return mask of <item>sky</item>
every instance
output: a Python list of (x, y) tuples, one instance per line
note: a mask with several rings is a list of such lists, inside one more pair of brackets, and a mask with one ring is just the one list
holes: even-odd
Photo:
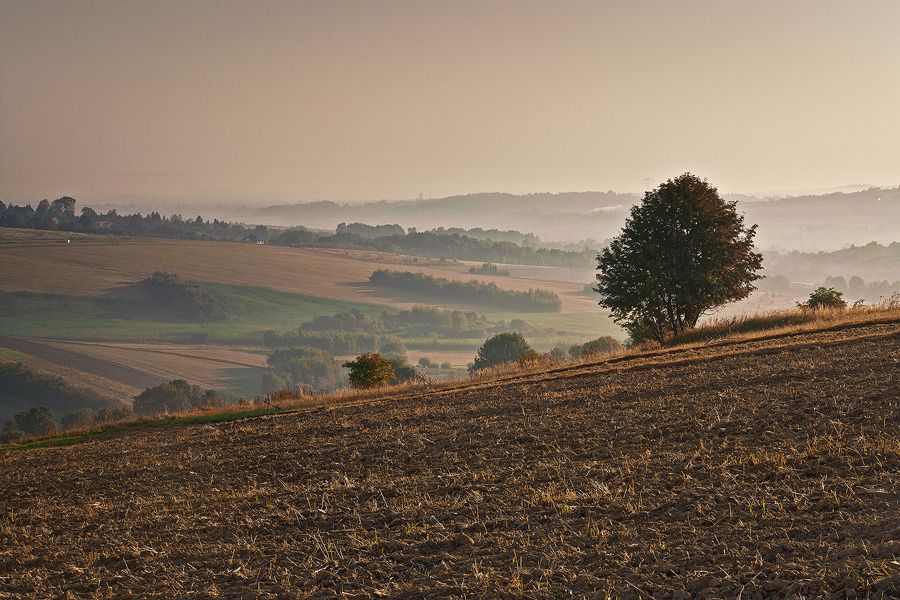
[(304, 2), (0, 0), (0, 195), (97, 197), (120, 194), (200, 200), (282, 201), (404, 199), (483, 191), (528, 192), (598, 190), (635, 191), (690, 170), (726, 191), (755, 193), (857, 184), (900, 185), (900, 3), (896, 0), (648, 1), (346, 1)]

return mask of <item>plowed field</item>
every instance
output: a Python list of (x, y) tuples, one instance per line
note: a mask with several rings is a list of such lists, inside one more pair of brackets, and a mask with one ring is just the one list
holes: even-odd
[(421, 597), (638, 598), (898, 597), (900, 582), (900, 324), (888, 322), (652, 356), (640, 356), (441, 391), (275, 417), (127, 434), (63, 448), (9, 452), (0, 457), (0, 597), (167, 598)]

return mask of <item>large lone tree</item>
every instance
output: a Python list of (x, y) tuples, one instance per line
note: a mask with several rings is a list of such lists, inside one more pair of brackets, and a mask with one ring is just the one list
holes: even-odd
[(615, 321), (623, 325), (634, 340), (653, 339), (661, 342), (694, 327), (702, 315), (727, 303), (747, 297), (756, 287), (752, 283), (761, 277), (755, 273), (762, 268), (762, 256), (754, 251), (755, 224), (745, 228), (743, 215), (737, 214), (736, 203), (723, 200), (714, 187), (689, 172), (646, 192), (640, 204), (632, 208), (622, 232), (598, 255), (597, 284), (594, 289), (600, 296), (600, 305), (609, 308)]

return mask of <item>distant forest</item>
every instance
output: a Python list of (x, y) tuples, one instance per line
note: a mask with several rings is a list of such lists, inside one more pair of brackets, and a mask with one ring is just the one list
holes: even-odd
[[(425, 257), (550, 266), (591, 267), (597, 252), (591, 248), (573, 251), (530, 246), (533, 235), (510, 231), (489, 231), (474, 229), (468, 232), (481, 238), (461, 234), (458, 229), (421, 232), (411, 229), (407, 232), (398, 225), (339, 224), (335, 233), (314, 231), (301, 227), (285, 230), (223, 222), (218, 220), (206, 221), (200, 216), (190, 220), (178, 215), (164, 217), (158, 213), (119, 215), (114, 209), (101, 214), (86, 206), (76, 213), (76, 199), (64, 196), (54, 201), (42, 200), (37, 207), (0, 204), (0, 227), (23, 228), (105, 234), (145, 236), (175, 239), (245, 242), (249, 243), (268, 242), (279, 245), (305, 247), (325, 247), (351, 249), (372, 249), (385, 252), (410, 254)], [(489, 237), (495, 234), (503, 238), (520, 239), (530, 245), (524, 246), (512, 241), (494, 241)]]
[(500, 263), (589, 268), (594, 265), (597, 250), (587, 249), (572, 251), (519, 245), (512, 242), (500, 242), (478, 239), (454, 233), (419, 232), (412, 230), (405, 234), (395, 234), (377, 237), (363, 237), (346, 229), (333, 235), (323, 235), (304, 229), (291, 229), (270, 240), (272, 244), (306, 247), (364, 248), (386, 252), (407, 254), (427, 257)]
[(119, 215), (114, 209), (101, 214), (88, 207), (83, 207), (78, 215), (75, 210), (76, 200), (70, 197), (63, 197), (52, 201), (42, 200), (35, 209), (31, 205), (19, 206), (0, 202), (0, 227), (21, 228), (78, 232), (100, 234), (129, 235), (181, 239), (233, 241), (264, 239), (269, 236), (269, 230), (264, 226), (249, 227), (244, 225), (227, 223), (216, 220), (204, 221), (199, 215), (194, 219), (186, 219), (179, 215), (165, 217), (154, 211), (144, 216), (139, 213), (128, 215)]

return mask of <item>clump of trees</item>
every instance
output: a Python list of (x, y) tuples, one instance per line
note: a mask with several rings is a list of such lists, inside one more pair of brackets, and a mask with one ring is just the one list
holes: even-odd
[(559, 312), (561, 308), (560, 298), (553, 292), (540, 289), (531, 289), (527, 291), (503, 290), (494, 283), (486, 283), (475, 281), (462, 282), (432, 276), (421, 273), (380, 269), (373, 272), (369, 279), (372, 284), (381, 287), (386, 287), (448, 300), (495, 306), (510, 310), (537, 312)]
[(622, 349), (622, 344), (617, 340), (610, 336), (604, 336), (580, 345), (572, 345), (568, 351), (569, 356), (574, 359), (600, 354), (615, 352)]
[(328, 330), (324, 331), (305, 331), (301, 328), (297, 331), (280, 334), (272, 330), (266, 332), (263, 336), (264, 343), (271, 347), (296, 346), (304, 346), (324, 351), (334, 355), (358, 354), (365, 352), (382, 352), (388, 354), (404, 354), (406, 349), (402, 341), (393, 335), (355, 331)]
[(263, 377), (263, 387), (266, 392), (300, 387), (312, 391), (332, 391), (342, 386), (345, 380), (344, 373), (338, 364), (328, 352), (315, 348), (303, 346), (276, 350), (267, 357), (268, 370)]
[(416, 306), (409, 310), (387, 310), (381, 314), (380, 319), (387, 331), (395, 335), (410, 337), (436, 336), (446, 338), (460, 338), (483, 337), (486, 333), (489, 327), (488, 321), (484, 315), (472, 311), (446, 310), (424, 306)]
[(847, 303), (842, 299), (843, 293), (832, 288), (820, 287), (811, 293), (807, 301), (802, 304), (797, 305), (802, 308), (814, 310), (827, 309), (846, 309)]
[(134, 412), (143, 415), (154, 415), (164, 413), (175, 413), (193, 410), (222, 407), (226, 402), (213, 390), (205, 390), (182, 379), (178, 379), (147, 388), (134, 398), (133, 407)]
[(634, 341), (653, 339), (661, 342), (695, 327), (699, 318), (708, 311), (746, 297), (755, 289), (754, 282), (761, 277), (756, 272), (762, 268), (762, 256), (754, 251), (755, 224), (745, 228), (743, 216), (736, 211), (736, 203), (723, 200), (714, 187), (690, 173), (686, 173), (647, 192), (639, 205), (633, 207), (622, 231), (597, 257), (598, 268), (596, 291), (600, 297), (600, 305), (610, 309), (613, 319), (624, 326)]
[(140, 283), (153, 300), (181, 318), (196, 321), (212, 321), (223, 320), (228, 317), (228, 313), (224, 306), (198, 283), (194, 281), (181, 279), (177, 274), (161, 272), (156, 272)]
[(378, 235), (396, 226), (369, 226), (361, 224), (350, 224), (340, 228), (334, 235), (316, 234), (305, 229), (290, 229), (271, 239), (271, 243), (280, 245), (372, 249), (384, 252), (399, 253), (435, 258), (445, 258), (500, 263), (571, 267), (584, 267), (592, 262), (595, 251), (587, 248), (575, 251), (524, 245), (510, 241), (495, 241), (486, 237), (480, 239), (461, 233), (437, 230), (421, 232), (411, 229), (404, 233), (399, 232), (389, 235)]
[(406, 234), (406, 230), (398, 224), (382, 225), (370, 225), (362, 223), (352, 223), (348, 224), (343, 222), (337, 225), (336, 230), (336, 235), (347, 234), (351, 234), (366, 239), (373, 239), (397, 235), (402, 236)]
[[(892, 294), (900, 292), (900, 281), (891, 282), (887, 280), (866, 282), (862, 277), (857, 276), (853, 276), (848, 280), (841, 276), (830, 276), (825, 279), (823, 288), (832, 288), (855, 299), (860, 299), (867, 298), (871, 300), (890, 297)], [(900, 248), (900, 243), (896, 245)]]
[(538, 355), (526, 340), (522, 334), (517, 332), (509, 332), (496, 335), (486, 340), (479, 350), (470, 370), (474, 372), (487, 368), (506, 363), (515, 362), (523, 363), (538, 357)]
[(53, 413), (48, 407), (40, 406), (16, 414), (11, 418), (7, 420), (0, 431), (0, 442), (4, 443), (15, 442), (27, 437), (42, 437), (54, 433), (57, 429)]
[(393, 355), (405, 355), (406, 349), (398, 336), (410, 337), (472, 338), (485, 336), (490, 326), (484, 315), (469, 311), (443, 310), (431, 307), (414, 307), (409, 310), (385, 310), (379, 316), (355, 309), (325, 316), (320, 316), (302, 325), (295, 331), (280, 333), (271, 330), (264, 333), (263, 340), (268, 346), (307, 346), (324, 350), (332, 354), (360, 354), (366, 352), (376, 352)]
[(496, 276), (503, 276), (508, 277), (512, 274), (509, 270), (501, 269), (494, 263), (483, 263), (482, 265), (470, 267), (468, 271), (470, 274), (474, 274)]

